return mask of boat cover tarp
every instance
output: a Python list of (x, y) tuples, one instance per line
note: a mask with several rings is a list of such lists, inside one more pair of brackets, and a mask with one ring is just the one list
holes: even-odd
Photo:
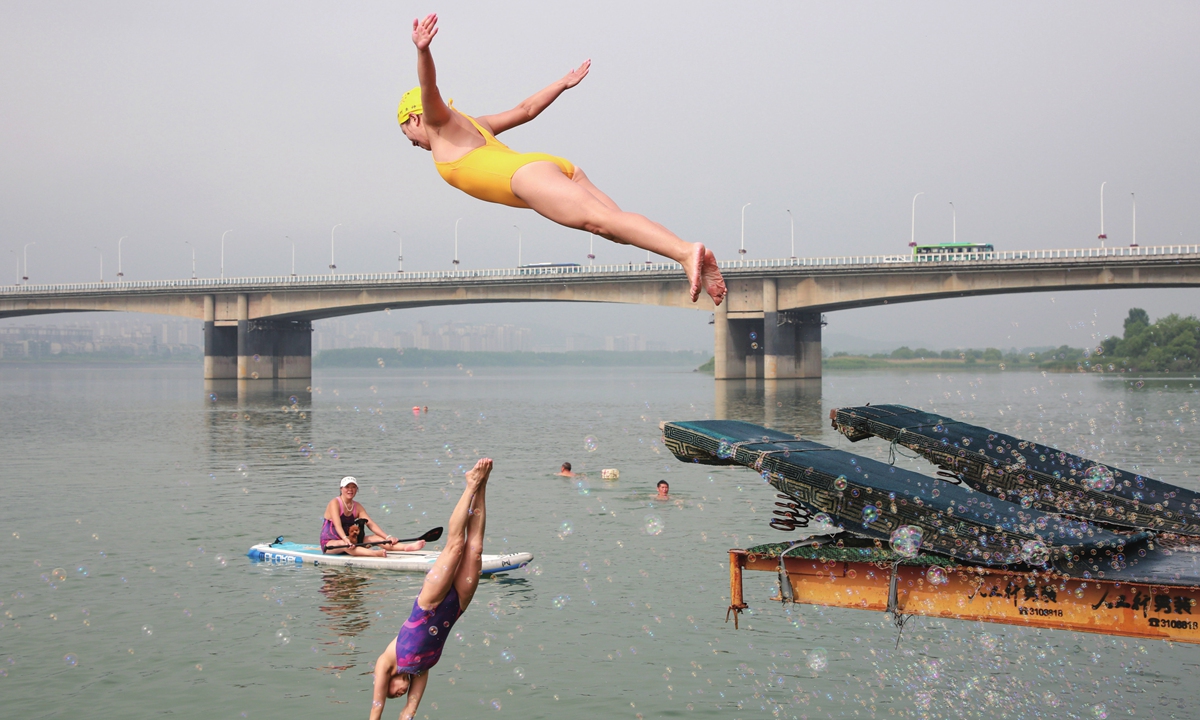
[(1055, 513), (1092, 520), (1118, 528), (1142, 528), (1200, 536), (1200, 493), (1094, 461), (1045, 445), (946, 417), (900, 405), (873, 405), (837, 409), (830, 414), (834, 427), (854, 442), (873, 436), (912, 450), (978, 491), (1048, 513)]

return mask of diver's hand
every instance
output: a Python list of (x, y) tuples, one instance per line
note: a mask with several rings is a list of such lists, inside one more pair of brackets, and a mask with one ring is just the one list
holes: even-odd
[(436, 14), (430, 14), (422, 20), (418, 20), (414, 19), (413, 26), (412, 39), (418, 50), (424, 50), (428, 48), (432, 40), (436, 35), (438, 31)]
[(591, 62), (589, 58), (577, 68), (573, 70), (563, 77), (562, 81), (567, 89), (571, 88), (578, 84), (589, 72)]

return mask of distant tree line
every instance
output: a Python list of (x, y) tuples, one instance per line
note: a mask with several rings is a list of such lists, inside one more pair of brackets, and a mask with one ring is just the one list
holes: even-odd
[(996, 348), (935, 350), (903, 346), (889, 353), (878, 353), (865, 356), (854, 356), (846, 352), (834, 352), (830, 358), (865, 358), (878, 361), (958, 361), (963, 364), (994, 363), (1013, 369), (1024, 367), (1059, 371), (1132, 372), (1192, 372), (1200, 370), (1200, 320), (1195, 316), (1168, 315), (1152, 323), (1145, 309), (1131, 308), (1124, 324), (1123, 337), (1108, 337), (1094, 348), (1073, 348), (1066, 345), (1051, 349), (1030, 349), (1004, 352)]
[(1166, 315), (1152, 324), (1145, 310), (1133, 307), (1124, 322), (1123, 338), (1111, 337), (1104, 340), (1100, 346), (1103, 356), (1111, 361), (1119, 360), (1131, 369), (1146, 372), (1188, 372), (1200, 369), (1200, 320), (1195, 316)]

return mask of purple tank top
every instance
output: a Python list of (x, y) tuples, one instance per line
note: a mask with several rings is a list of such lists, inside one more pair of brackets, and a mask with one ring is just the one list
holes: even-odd
[[(327, 519), (323, 519), (323, 524), (320, 539), (320, 545), (323, 552), (327, 543), (334, 540), (340, 540), (341, 536), (337, 532), (333, 524)], [(349, 533), (349, 528), (355, 523), (356, 519), (352, 507), (349, 515), (342, 513), (339, 515), (341, 524), (344, 532)], [(345, 508), (344, 503), (338, 498), (339, 504), (344, 511)]]
[(397, 636), (396, 644), (397, 674), (402, 673), (416, 674), (432, 668), (439, 660), (450, 630), (462, 613), (456, 588), (451, 587), (450, 591), (440, 604), (432, 611), (423, 610), (415, 600), (410, 618), (404, 623)]

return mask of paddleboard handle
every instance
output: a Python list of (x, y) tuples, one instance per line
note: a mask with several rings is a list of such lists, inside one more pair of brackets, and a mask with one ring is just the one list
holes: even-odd
[(285, 541), (284, 540), (283, 536), (278, 536), (273, 542), (268, 545), (273, 547), (281, 544)]

